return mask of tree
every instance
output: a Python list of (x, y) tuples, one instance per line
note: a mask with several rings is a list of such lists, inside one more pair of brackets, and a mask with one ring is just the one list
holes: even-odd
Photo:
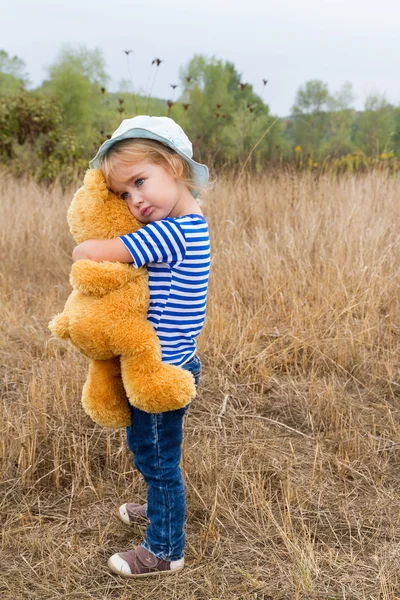
[(353, 124), (355, 116), (355, 111), (352, 107), (354, 100), (353, 88), (351, 82), (345, 82), (338, 92), (329, 97), (328, 102), (329, 113), (327, 127), (327, 139), (322, 150), (325, 155), (340, 156), (354, 152), (354, 144), (351, 139), (353, 131)]
[[(192, 139), (196, 155), (214, 163), (231, 162), (245, 159), (254, 145), (262, 135), (272, 118), (269, 114), (268, 106), (264, 105), (261, 98), (255, 94), (251, 85), (243, 82), (233, 63), (223, 61), (213, 56), (209, 59), (203, 55), (196, 55), (179, 71), (183, 91), (179, 100), (181, 104), (175, 107), (174, 116)], [(268, 135), (258, 148), (260, 155), (268, 155), (270, 148), (270, 139)], [(182, 104), (190, 104), (188, 111), (183, 110)], [(277, 127), (273, 135), (278, 131)]]
[(292, 110), (295, 118), (293, 130), (294, 144), (302, 147), (303, 151), (315, 156), (321, 156), (323, 143), (326, 134), (327, 120), (328, 122), (326, 110), (328, 108), (330, 97), (327, 84), (319, 80), (311, 80), (298, 89)]
[(345, 110), (352, 109), (355, 100), (352, 82), (346, 81), (342, 86), (339, 91), (330, 96), (328, 100), (328, 104), (331, 110)]
[(314, 115), (320, 113), (323, 109), (323, 107), (327, 107), (329, 99), (330, 98), (327, 84), (319, 80), (312, 80), (307, 82), (304, 86), (299, 88), (296, 95), (295, 104), (293, 108), (293, 112), (301, 114), (305, 114)]
[(393, 148), (398, 158), (400, 158), (400, 105), (393, 109), (393, 133), (392, 138)]
[(105, 61), (99, 48), (92, 51), (82, 46), (77, 49), (65, 46), (61, 51), (56, 62), (48, 67), (49, 79), (43, 83), (43, 91), (53, 97), (62, 108), (65, 127), (75, 134), (79, 140), (86, 143), (91, 148), (93, 144), (90, 139), (98, 116), (102, 110), (103, 100), (100, 88), (105, 86), (108, 79), (105, 69)]
[(393, 148), (393, 143), (391, 138), (393, 131), (393, 108), (387, 101), (384, 95), (376, 94), (371, 94), (366, 98), (364, 112), (360, 114), (355, 129), (355, 142), (365, 153), (371, 156), (376, 156), (383, 152), (391, 151)]
[(16, 56), (10, 57), (6, 51), (0, 49), (0, 96), (12, 96), (17, 94), (26, 87), (28, 80), (27, 75), (25, 71), (26, 67), (23, 60)]

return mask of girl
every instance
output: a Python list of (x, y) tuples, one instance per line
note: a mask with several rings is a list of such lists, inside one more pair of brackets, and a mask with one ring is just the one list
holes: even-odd
[[(150, 302), (147, 317), (154, 327), (160, 342), (163, 362), (179, 366), (192, 372), (197, 388), (202, 366), (196, 352), (196, 339), (204, 324), (210, 261), (210, 249), (208, 227), (196, 198), (208, 181), (208, 168), (192, 160), (192, 144), (178, 124), (168, 117), (137, 116), (123, 121), (111, 138), (102, 145), (89, 166), (103, 170), (108, 187), (126, 202), (133, 216), (145, 225), (137, 232), (109, 240), (90, 240), (78, 245), (73, 252), (73, 260), (87, 259), (131, 263), (135, 269), (147, 264), (149, 278)], [(127, 503), (120, 507), (119, 516), (126, 525), (143, 518), (150, 521), (141, 545), (127, 551), (115, 554), (109, 558), (108, 565), (113, 572), (125, 577), (138, 577), (178, 571), (184, 567), (184, 547), (185, 491), (180, 467), (183, 417), (188, 407), (152, 415), (131, 406), (131, 425), (127, 427), (127, 445), (134, 455), (134, 464), (142, 474), (148, 486), (147, 504)]]

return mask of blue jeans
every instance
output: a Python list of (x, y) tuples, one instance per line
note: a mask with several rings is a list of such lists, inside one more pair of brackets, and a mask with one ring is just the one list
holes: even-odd
[[(143, 476), (148, 487), (147, 499), (148, 503), (147, 513), (150, 523), (146, 530), (143, 546), (159, 558), (166, 560), (177, 560), (183, 557), (185, 541), (184, 525), (186, 509), (186, 500), (183, 480), (180, 466), (183, 431), (183, 418), (190, 404), (180, 409), (156, 414), (147, 413), (130, 405), (132, 420), (131, 425), (127, 427), (127, 445), (134, 455), (134, 465)], [(201, 361), (196, 355), (180, 368), (191, 371), (194, 377), (196, 388), (198, 387), (201, 371)]]

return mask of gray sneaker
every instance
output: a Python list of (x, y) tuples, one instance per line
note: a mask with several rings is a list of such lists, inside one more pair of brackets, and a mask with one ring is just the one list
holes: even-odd
[(125, 503), (119, 507), (118, 515), (122, 522), (128, 525), (141, 522), (148, 521), (147, 512), (147, 503), (142, 505), (135, 503)]

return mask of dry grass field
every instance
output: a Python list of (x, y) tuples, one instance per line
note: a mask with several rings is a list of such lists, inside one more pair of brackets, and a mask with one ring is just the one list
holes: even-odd
[(186, 418), (183, 464), (188, 499), (186, 569), (180, 574), (134, 582), (110, 574), (106, 564), (109, 555), (141, 541), (143, 527), (127, 528), (116, 517), (117, 506), (127, 500), (145, 501), (145, 485), (132, 465), (123, 430), (107, 430), (94, 425), (80, 407), (80, 395), (88, 363), (71, 346), (51, 338), (47, 323), (67, 299), (72, 246), (64, 215), (73, 191), (44, 190), (31, 181), (16, 181), (3, 175), (0, 185), (1, 216), (0, 335), (1, 366), (0, 479), (1, 548), (0, 600), (125, 600), (136, 599), (213, 600), (344, 599), (394, 600), (400, 598), (400, 180), (382, 173), (335, 177), (282, 173), (243, 177), (238, 186), (234, 177), (222, 174), (203, 204), (212, 236), (213, 261), (206, 325), (198, 342), (204, 372), (198, 395)]

